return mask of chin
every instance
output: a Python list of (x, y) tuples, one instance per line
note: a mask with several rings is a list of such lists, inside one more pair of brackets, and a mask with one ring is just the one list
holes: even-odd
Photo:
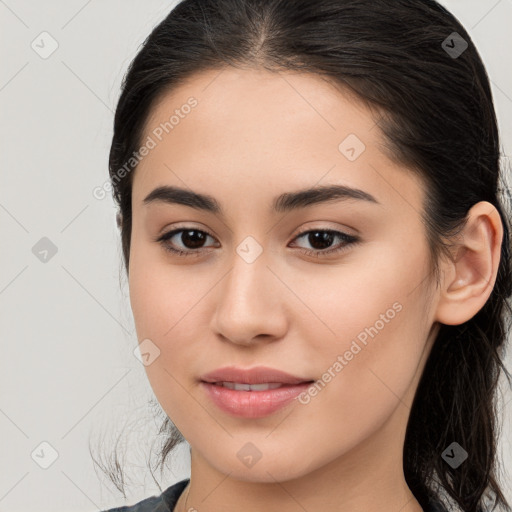
[(305, 476), (309, 471), (307, 467), (300, 468), (294, 461), (276, 454), (277, 455), (269, 455), (266, 461), (263, 457), (251, 467), (244, 467), (243, 461), (234, 465), (227, 464), (222, 466), (217, 466), (217, 470), (235, 480), (254, 483), (273, 483), (296, 479)]

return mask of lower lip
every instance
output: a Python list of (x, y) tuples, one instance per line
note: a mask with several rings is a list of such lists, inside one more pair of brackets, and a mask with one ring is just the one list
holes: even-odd
[(218, 407), (225, 412), (239, 417), (252, 418), (257, 418), (267, 416), (284, 407), (291, 402), (299, 395), (310, 387), (314, 383), (310, 382), (294, 385), (284, 386), (280, 388), (261, 391), (240, 391), (229, 389), (219, 385), (209, 383), (202, 381), (201, 384), (209, 396)]

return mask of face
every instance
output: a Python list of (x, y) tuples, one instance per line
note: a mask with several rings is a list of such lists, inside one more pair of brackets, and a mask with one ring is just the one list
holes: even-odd
[[(139, 342), (150, 348), (146, 371), (157, 400), (191, 445), (192, 453), (212, 470), (248, 481), (274, 481), (299, 477), (341, 461), (363, 462), (375, 456), (401, 461), (404, 432), (412, 400), (430, 346), (434, 318), (428, 246), (421, 215), (425, 189), (415, 174), (391, 161), (383, 150), (383, 137), (371, 112), (346, 92), (315, 75), (227, 69), (201, 73), (160, 99), (148, 119), (143, 140), (149, 149), (134, 174), (132, 202), (133, 218), (129, 271), (130, 298)], [(260, 417), (242, 417), (218, 408), (200, 382), (203, 375), (218, 368), (234, 365), (245, 369), (264, 365), (316, 383), (282, 408)], [(155, 188), (168, 186), (207, 196), (218, 204), (218, 212), (199, 207), (199, 202), (180, 201), (175, 194), (143, 201)], [(276, 200), (280, 195), (333, 186), (346, 187), (331, 196), (304, 194), (294, 201)], [(262, 458), (251, 467), (240, 462), (246, 450)], [(181, 228), (165, 240), (159, 238)]]

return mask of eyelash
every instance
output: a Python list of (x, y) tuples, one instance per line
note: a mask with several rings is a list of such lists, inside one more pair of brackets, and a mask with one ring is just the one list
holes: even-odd
[[(360, 241), (359, 237), (347, 234), (343, 232), (330, 229), (313, 229), (299, 233), (294, 240), (305, 236), (311, 233), (328, 233), (343, 240), (345, 244), (339, 247), (322, 250), (300, 249), (302, 253), (309, 256), (322, 257), (327, 254), (340, 253), (344, 252), (348, 247), (354, 245)], [(202, 249), (191, 250), (185, 251), (173, 248), (167, 241), (175, 235), (187, 231), (193, 231), (205, 234), (213, 238), (215, 237), (206, 231), (188, 227), (173, 230), (158, 237), (155, 241), (161, 244), (164, 249), (165, 250), (179, 256), (199, 256)]]

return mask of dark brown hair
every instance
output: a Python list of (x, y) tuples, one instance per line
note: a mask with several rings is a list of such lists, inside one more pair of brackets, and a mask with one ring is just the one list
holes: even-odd
[[(489, 299), (475, 316), (459, 326), (441, 325), (416, 393), (406, 431), (403, 459), (405, 480), (423, 508), (437, 491), (436, 483), (466, 512), (478, 512), (490, 499), (508, 511), (512, 511), (500, 489), (497, 459), (499, 428), (496, 397), (501, 370), (511, 379), (503, 363), (512, 289), (510, 223), (502, 202), (508, 192), (500, 177), (500, 143), (488, 75), (470, 36), (453, 15), (434, 0), (183, 0), (150, 33), (126, 73), (116, 111), (109, 164), (114, 199), (118, 205), (124, 263), (128, 274), (131, 230), (131, 187), (136, 164), (120, 179), (120, 171), (141, 146), (146, 122), (157, 99), (201, 71), (231, 66), (242, 69), (258, 67), (273, 72), (289, 70), (317, 74), (355, 93), (360, 100), (380, 114), (379, 125), (391, 157), (422, 177), (429, 191), (423, 214), (437, 284), (439, 277), (437, 264), (440, 254), (448, 255), (449, 240), (462, 229), (469, 209), (479, 201), (487, 201), (496, 207), (505, 226), (496, 283)], [(168, 436), (161, 452), (161, 464), (183, 437), (166, 416), (161, 429)], [(445, 462), (441, 453), (455, 441), (469, 454), (467, 460), (455, 469)], [(122, 490), (122, 471), (116, 453), (108, 473)]]

